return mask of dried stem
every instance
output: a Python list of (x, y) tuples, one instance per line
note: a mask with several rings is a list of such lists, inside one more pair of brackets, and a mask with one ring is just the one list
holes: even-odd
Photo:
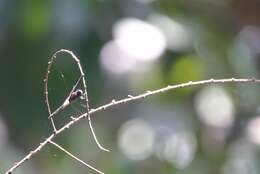
[[(48, 64), (47, 71), (45, 77), (43, 81), (44, 81), (44, 91), (45, 101), (48, 111), (48, 115), (50, 116), (52, 114), (49, 102), (48, 93), (48, 81), (51, 67), (53, 60), (54, 59), (52, 55), (51, 59), (52, 60), (48, 62)], [(54, 133), (55, 132), (57, 131), (53, 118), (50, 118)]]
[(31, 151), (22, 159), (18, 162), (14, 163), (14, 164), (11, 168), (7, 170), (5, 174), (9, 174), (13, 173), (14, 170), (20, 166), (26, 161), (30, 159), (31, 159), (31, 157), (37, 153), (51, 141), (57, 136), (63, 132), (71, 126), (83, 119), (89, 114), (93, 115), (94, 113), (98, 112), (103, 111), (109, 108), (115, 107), (121, 104), (127, 104), (130, 102), (142, 99), (146, 97), (155, 95), (161, 93), (180, 88), (197, 86), (201, 85), (214, 84), (237, 83), (260, 83), (260, 80), (254, 79), (256, 78), (242, 79), (231, 78), (229, 79), (213, 79), (198, 81), (192, 82), (192, 81), (185, 83), (174, 85), (170, 85), (166, 87), (151, 91), (148, 91), (145, 93), (135, 96), (128, 95), (128, 97), (117, 101), (113, 100), (109, 103), (101, 106), (94, 109), (91, 109), (88, 114), (87, 112), (75, 118), (76, 117), (71, 117), (72, 120), (70, 121), (61, 128), (54, 133), (53, 133), (44, 141), (37, 147), (36, 146), (35, 150)]
[(80, 163), (89, 168), (100, 174), (104, 174), (104, 173), (90, 165), (85, 162), (68, 151), (67, 150), (56, 143), (50, 140), (49, 143), (50, 143), (65, 153)]

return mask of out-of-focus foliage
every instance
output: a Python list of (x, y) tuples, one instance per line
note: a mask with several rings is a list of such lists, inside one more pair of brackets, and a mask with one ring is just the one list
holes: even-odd
[[(260, 28), (260, 2), (256, 0), (98, 0), (25, 0), (21, 1), (7, 0), (0, 0), (0, 169), (1, 173), (50, 134), (51, 126), (47, 117), (47, 109), (44, 103), (43, 80), (49, 57), (57, 50), (63, 48), (71, 50), (80, 58), (86, 75), (91, 109), (112, 100), (173, 84), (210, 78), (249, 77), (259, 78)], [(205, 173), (236, 174), (254, 174), (260, 172), (259, 165), (260, 124), (259, 117), (260, 88), (257, 84), (238, 85), (231, 84), (222, 86), (216, 85), (177, 90), (126, 105), (97, 114), (93, 118), (94, 126), (101, 143), (110, 149), (111, 153), (102, 153), (96, 146), (90, 134), (87, 123), (83, 121), (57, 138), (57, 142), (106, 173), (170, 173), (201, 174)], [(50, 145), (17, 171), (17, 173), (86, 173), (91, 172), (72, 160)], [(60, 55), (51, 73), (49, 89), (52, 109), (60, 104), (77, 79), (79, 74), (74, 62), (66, 55)], [(79, 101), (58, 115), (55, 120), (60, 127), (69, 120), (69, 114), (84, 112), (84, 107)]]

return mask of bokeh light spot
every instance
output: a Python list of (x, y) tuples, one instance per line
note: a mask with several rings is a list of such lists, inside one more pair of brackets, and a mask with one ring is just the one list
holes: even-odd
[(247, 126), (247, 136), (250, 141), (256, 144), (259, 144), (260, 146), (260, 116), (256, 117), (250, 120)]
[(170, 50), (177, 51), (183, 51), (188, 50), (193, 47), (192, 46), (191, 34), (184, 25), (164, 15), (158, 14), (154, 14), (149, 17), (149, 21), (160, 29), (165, 36), (167, 42), (167, 46)]
[(195, 102), (195, 107), (197, 111), (198, 115), (202, 122), (203, 122), (208, 125), (216, 127), (225, 128), (229, 127), (233, 123), (234, 117), (234, 107), (233, 102), (231, 98), (228, 94), (222, 87), (218, 86), (210, 86), (203, 89), (200, 92), (196, 97)]
[(124, 51), (131, 57), (133, 57), (139, 60), (146, 61), (154, 60), (155, 59), (160, 57), (160, 56), (164, 51), (166, 47), (166, 40), (164, 36), (158, 28), (146, 22), (133, 18), (126, 18), (119, 21), (114, 25), (113, 32), (114, 38), (119, 47)]
[(190, 134), (186, 133), (175, 133), (170, 136), (169, 137), (166, 142), (165, 145), (163, 152), (163, 155), (166, 160), (171, 163), (175, 165), (177, 168), (182, 169), (188, 166), (193, 159), (196, 151), (196, 140), (194, 136)]
[(133, 160), (142, 160), (147, 158), (152, 154), (153, 150), (155, 135), (155, 134), (151, 126), (143, 120), (139, 119), (136, 119), (128, 121), (120, 128), (118, 139), (118, 143), (120, 148), (125, 155), (129, 158)]
[(106, 43), (101, 50), (100, 55), (101, 63), (104, 69), (111, 73), (116, 74), (122, 74), (126, 73), (130, 71), (135, 67), (136, 63), (136, 61), (134, 60), (121, 50), (114, 41), (109, 41), (111, 42)]
[(4, 121), (1, 116), (1, 113), (0, 116), (0, 149), (1, 147), (1, 146), (5, 145), (7, 142), (8, 133), (7, 128)]

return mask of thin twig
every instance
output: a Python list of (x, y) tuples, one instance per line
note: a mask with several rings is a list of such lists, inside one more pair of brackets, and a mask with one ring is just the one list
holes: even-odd
[(109, 150), (102, 146), (99, 142), (99, 141), (96, 136), (94, 129), (92, 125), (91, 116), (89, 112), (90, 108), (89, 110), (89, 102), (88, 98), (87, 87), (85, 78), (85, 74), (84, 73), (81, 65), (79, 60), (75, 55), (73, 52), (67, 50), (62, 50), (67, 53), (68, 53), (76, 60), (77, 60), (78, 67), (82, 76), (83, 76), (82, 82), (83, 82), (84, 91), (85, 97), (84, 96), (85, 100), (86, 110), (86, 114), (85, 118), (87, 116), (90, 129), (94, 139), (99, 148), (104, 151), (109, 152)]
[(80, 163), (89, 168), (100, 174), (104, 174), (104, 173), (90, 165), (85, 162), (68, 151), (67, 150), (56, 143), (50, 140), (49, 143), (53, 144), (53, 145), (68, 155)]
[[(44, 81), (44, 90), (45, 102), (48, 110), (48, 114), (50, 117), (51, 113), (52, 115), (51, 110), (49, 102), (48, 93), (48, 81), (51, 67), (53, 60), (53, 56), (52, 56), (50, 61), (48, 63), (47, 71), (45, 77), (43, 81)], [(55, 132), (57, 131), (53, 118), (50, 118), (52, 127), (53, 127), (53, 131)]]
[[(106, 109), (114, 107), (121, 104), (127, 104), (130, 102), (135, 101), (146, 98), (146, 97), (155, 95), (161, 93), (180, 88), (197, 86), (201, 85), (214, 84), (237, 83), (260, 83), (260, 80), (253, 78), (245, 79), (241, 79), (232, 78), (228, 79), (213, 79), (198, 81), (192, 82), (192, 81), (185, 83), (174, 85), (170, 85), (166, 87), (144, 93), (136, 96), (128, 95), (128, 97), (117, 101), (113, 100), (112, 102), (90, 110), (88, 113), (92, 115), (95, 113), (106, 110)], [(72, 117), (70, 121), (61, 128), (54, 133), (53, 133), (44, 141), (37, 147), (36, 146), (35, 150), (31, 151), (22, 159), (18, 162), (14, 163), (14, 164), (11, 168), (7, 170), (5, 174), (10, 174), (14, 172), (14, 170), (20, 166), (38, 152), (57, 136), (67, 129), (68, 129), (73, 125), (83, 119), (89, 114), (86, 113), (83, 114), (77, 117)]]

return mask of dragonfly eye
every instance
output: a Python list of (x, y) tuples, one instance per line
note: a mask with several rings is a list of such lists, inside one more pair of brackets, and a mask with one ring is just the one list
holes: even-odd
[(81, 91), (83, 90), (77, 89), (75, 92), (71, 93), (69, 100), (69, 102), (71, 102), (82, 96), (83, 92)]
[(82, 90), (79, 89), (75, 91), (78, 97), (82, 96), (83, 93)]

